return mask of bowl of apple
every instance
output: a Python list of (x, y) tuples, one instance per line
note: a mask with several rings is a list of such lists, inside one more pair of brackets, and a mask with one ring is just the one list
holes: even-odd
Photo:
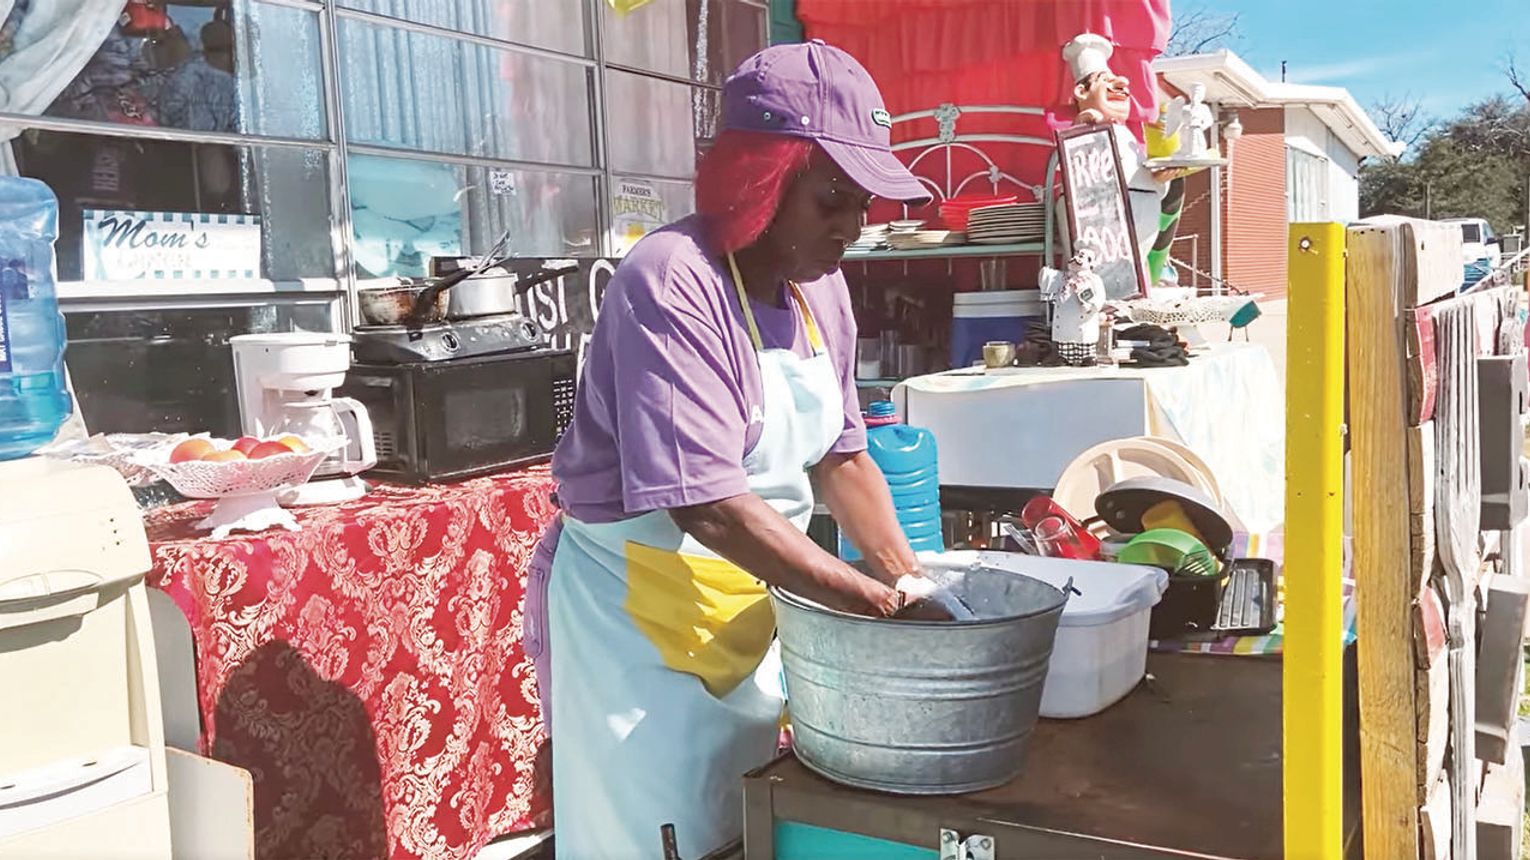
[(217, 499), (215, 509), (197, 527), (212, 530), (214, 538), (221, 539), (233, 531), (260, 531), (274, 527), (298, 529), (296, 519), (279, 505), (276, 494), (306, 483), (326, 457), (345, 443), (338, 440), (308, 442), (292, 434), (265, 440), (247, 436), (227, 441), (200, 434), (160, 449), (143, 452), (138, 461), (188, 499)]

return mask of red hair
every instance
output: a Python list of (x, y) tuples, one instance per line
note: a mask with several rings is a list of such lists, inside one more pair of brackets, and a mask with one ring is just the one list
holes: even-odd
[(810, 139), (789, 135), (731, 130), (724, 130), (699, 163), (695, 184), (697, 210), (705, 218), (708, 237), (717, 252), (724, 254), (732, 253), (755, 242), (769, 226), (791, 181), (807, 169), (818, 148)]

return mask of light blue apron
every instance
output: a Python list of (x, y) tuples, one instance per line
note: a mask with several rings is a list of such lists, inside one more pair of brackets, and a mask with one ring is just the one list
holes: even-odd
[[(783, 702), (772, 610), (762, 583), (682, 532), (665, 510), (614, 523), (592, 524), (565, 515), (548, 585), (547, 605), (552, 673), (553, 786), (557, 853), (568, 860), (633, 860), (662, 857), (660, 826), (674, 823), (680, 855), (697, 858), (726, 844), (741, 834), (741, 774), (768, 761), (775, 753)], [(730, 259), (734, 283), (756, 351), (762, 378), (761, 437), (743, 461), (750, 490), (805, 532), (814, 506), (808, 471), (826, 455), (843, 430), (843, 390), (808, 306), (795, 283), (790, 288), (814, 351), (803, 359), (788, 349), (764, 349), (735, 263)]]

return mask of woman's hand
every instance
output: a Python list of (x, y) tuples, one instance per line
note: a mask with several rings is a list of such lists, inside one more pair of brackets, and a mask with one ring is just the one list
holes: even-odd
[(875, 617), (889, 617), (902, 606), (898, 593), (886, 583), (862, 574), (818, 546), (757, 495), (747, 494), (712, 503), (670, 510), (670, 516), (680, 528), (708, 548), (768, 584), (777, 585), (800, 596), (837, 610)]
[(891, 586), (904, 575), (921, 575), (921, 567), (899, 523), (885, 478), (869, 454), (863, 451), (852, 454), (828, 454), (813, 470), (814, 478), (828, 508), (841, 529), (865, 558), (869, 568), (878, 579)]
[(892, 617), (906, 606), (906, 598), (894, 589), (856, 570), (848, 565), (844, 565), (844, 575), (829, 585), (823, 599), (810, 598), (827, 607), (855, 614), (878, 618)]

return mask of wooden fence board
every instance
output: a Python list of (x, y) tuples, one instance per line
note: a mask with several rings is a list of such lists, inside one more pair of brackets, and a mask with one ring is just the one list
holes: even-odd
[(1419, 805), (1416, 787), (1419, 772), (1412, 606), (1419, 590), (1413, 573), (1408, 505), (1376, 502), (1409, 498), (1408, 437), (1408, 384), (1402, 314), (1406, 307), (1400, 290), (1404, 277), (1399, 224), (1351, 227), (1348, 237), (1347, 294), (1350, 435), (1354, 478), (1354, 573), (1359, 600), (1357, 621), (1364, 827), (1368, 857), (1411, 858), (1419, 856)]

